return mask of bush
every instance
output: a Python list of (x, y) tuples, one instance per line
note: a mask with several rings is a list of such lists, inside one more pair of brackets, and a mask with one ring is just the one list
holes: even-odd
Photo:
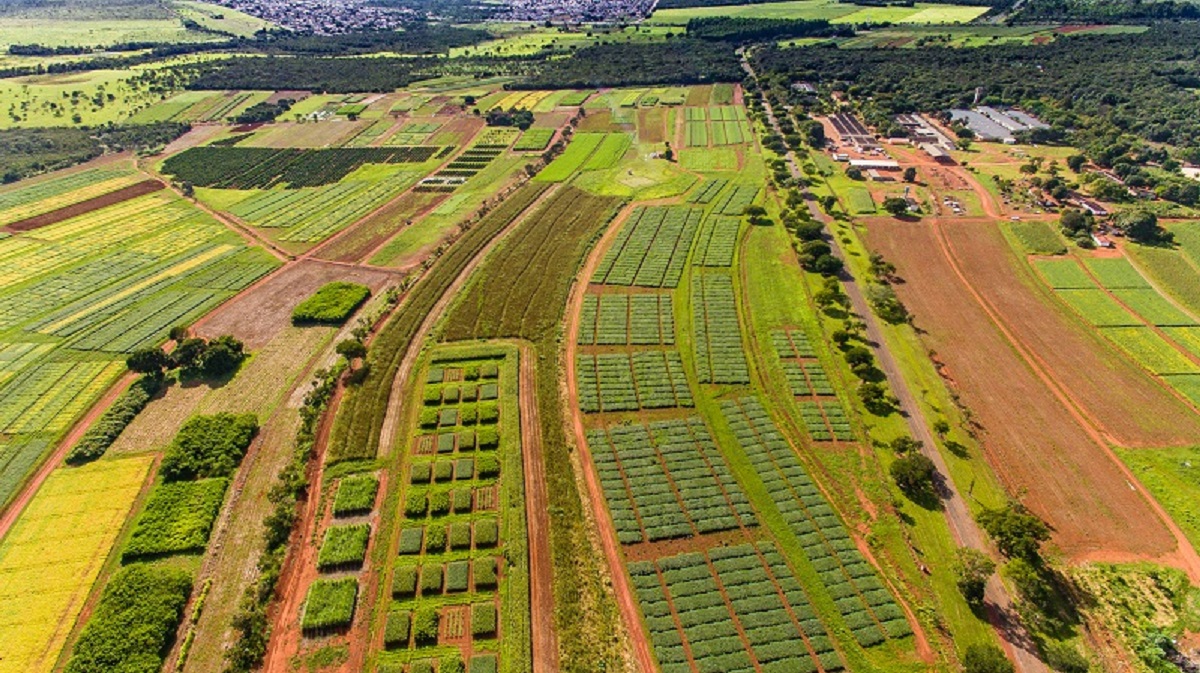
[(468, 589), (469, 581), (470, 562), (465, 560), (451, 562), (447, 565), (446, 572), (446, 592), (464, 592)]
[(431, 595), (438, 595), (442, 593), (443, 583), (443, 569), (441, 565), (421, 565), (420, 589), (422, 596)]
[(113, 403), (71, 450), (65, 459), (68, 464), (76, 465), (99, 458), (115, 442), (126, 427), (161, 389), (163, 380), (160, 376), (150, 376), (141, 377)]
[(295, 324), (343, 324), (355, 310), (365, 302), (370, 295), (370, 289), (365, 286), (353, 283), (337, 281), (329, 283), (322, 287), (313, 295), (298, 305), (293, 312), (291, 321)]
[(434, 464), (433, 471), (433, 478), (435, 482), (446, 482), (452, 479), (454, 471), (454, 466), (452, 462), (448, 460), (439, 460)]
[(494, 603), (481, 603), (472, 605), (471, 630), (472, 636), (483, 636), (495, 634), (497, 619), (496, 608)]
[(450, 525), (449, 539), (450, 549), (453, 550), (466, 549), (470, 547), (471, 541), (471, 530), (469, 522), (457, 522)]
[(475, 461), (470, 458), (463, 458), (454, 462), (454, 479), (460, 481), (470, 480), (474, 475)]
[(428, 501), (426, 492), (422, 490), (409, 492), (406, 499), (404, 512), (406, 517), (411, 519), (422, 518), (425, 516), (428, 508)]
[(301, 624), (304, 631), (308, 632), (348, 626), (352, 621), (357, 597), (358, 583), (353, 577), (335, 580), (316, 580), (310, 587), (307, 595)]
[(470, 661), (469, 673), (496, 673), (497, 669), (497, 660), (495, 654), (483, 654), (473, 656)]
[(185, 423), (166, 452), (162, 460), (161, 473), (165, 481), (175, 481), (201, 478), (230, 476), (237, 467), (258, 430), (257, 418), (252, 414), (235, 415), (225, 412), (210, 416), (194, 416)]
[(453, 650), (442, 657), (439, 661), (438, 673), (465, 673), (465, 668), (461, 655), (458, 650)]
[(429, 494), (429, 511), (430, 515), (435, 517), (448, 515), (450, 508), (450, 497), (448, 492), (442, 491)]
[(1000, 648), (992, 644), (982, 645), (976, 644), (968, 647), (965, 652), (963, 659), (965, 673), (1013, 673), (1014, 669)]
[(370, 525), (364, 524), (331, 527), (326, 530), (323, 542), (318, 557), (317, 563), (319, 570), (323, 571), (343, 568), (360, 567), (364, 561), (370, 537)]
[(414, 612), (412, 629), (414, 641), (417, 645), (427, 645), (436, 643), (437, 639), (439, 620), (439, 615), (436, 608), (430, 607), (423, 607)]
[(476, 476), (480, 479), (485, 479), (497, 477), (500, 472), (500, 464), (494, 455), (481, 455), (476, 463)]
[(432, 472), (430, 463), (426, 462), (420, 462), (412, 464), (410, 472), (410, 483), (415, 485), (424, 484), (429, 484), (431, 479)]
[(110, 581), (75, 645), (66, 669), (67, 673), (108, 673), (114, 671), (126, 671), (130, 673), (157, 673), (163, 664), (162, 656), (175, 634), (182, 617), (182, 612), (192, 589), (192, 578), (182, 569), (151, 565), (137, 564), (120, 570)]
[(209, 479), (192, 482), (160, 483), (154, 488), (146, 505), (139, 517), (122, 557), (124, 561), (184, 552), (202, 551), (206, 547), (213, 524), (221, 508), (228, 483), (226, 479)]
[(433, 660), (427, 659), (421, 659), (413, 662), (408, 669), (408, 673), (435, 673), (434, 663)]
[(469, 513), (472, 509), (472, 490), (469, 488), (462, 488), (451, 491), (452, 510), (456, 514)]
[(406, 647), (409, 640), (411, 620), (411, 613), (405, 610), (388, 612), (384, 638), (385, 648), (392, 649)]
[(496, 562), (494, 558), (480, 558), (473, 561), (473, 574), (474, 586), (476, 590), (495, 588), (497, 580)]
[(415, 554), (420, 553), (424, 536), (422, 528), (406, 528), (401, 531), (399, 545), (398, 553), (402, 555)]
[(1046, 663), (1053, 669), (1062, 673), (1088, 673), (1090, 666), (1088, 660), (1073, 646), (1068, 643), (1053, 641), (1047, 641), (1042, 648)]
[(432, 524), (426, 527), (426, 553), (441, 553), (445, 551), (446, 545), (446, 529), (444, 524)]
[(349, 516), (369, 513), (374, 509), (379, 483), (377, 478), (371, 474), (363, 476), (354, 476), (343, 478), (339, 483), (334, 503), (334, 516)]
[(485, 403), (480, 403), (477, 407), (477, 415), (478, 423), (482, 425), (493, 425), (497, 423), (499, 418), (499, 406), (495, 403)]
[(402, 598), (415, 596), (418, 580), (419, 570), (417, 566), (397, 566), (392, 581), (392, 596)]
[(474, 523), (474, 541), (476, 548), (487, 548), (495, 546), (498, 540), (498, 524), (496, 519), (487, 518), (479, 520)]
[(482, 427), (477, 430), (476, 435), (477, 445), (480, 450), (493, 450), (497, 448), (499, 444), (499, 434), (494, 427)]

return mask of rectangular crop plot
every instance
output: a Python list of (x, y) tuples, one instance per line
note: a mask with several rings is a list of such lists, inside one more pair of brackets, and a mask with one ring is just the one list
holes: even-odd
[(699, 239), (693, 261), (695, 265), (714, 267), (728, 267), (732, 265), (741, 227), (741, 219), (733, 216), (717, 215), (713, 214), (705, 218), (700, 227)]
[(753, 204), (759, 191), (759, 186), (752, 184), (739, 184), (735, 183), (730, 185), (714, 202), (712, 213), (717, 214), (739, 216), (743, 215), (746, 208)]
[(670, 294), (606, 294), (598, 295), (588, 294), (584, 299), (578, 343), (585, 345), (671, 345), (675, 342), (672, 298)]
[(1052, 289), (1092, 289), (1097, 287), (1096, 283), (1074, 259), (1056, 259), (1054, 260), (1034, 260), (1033, 264)]
[(619, 540), (626, 544), (683, 537), (753, 525), (756, 521), (752, 509), (700, 418), (692, 417), (685, 420), (660, 421), (647, 424), (622, 425), (588, 431), (588, 444), (603, 487)]
[(698, 376), (701, 382), (724, 384), (749, 384), (749, 371), (741, 336), (732, 279), (727, 275), (698, 273), (693, 275), (691, 287)]
[(139, 516), (133, 533), (123, 554), (123, 559), (127, 561), (139, 558), (150, 558), (179, 553), (201, 551), (205, 549), (214, 522), (221, 508), (227, 485), (227, 479), (218, 478), (183, 482), (161, 483), (154, 489), (143, 511)]
[(441, 148), (428, 146), (402, 146), (371, 148), (287, 149), (205, 146), (189, 149), (168, 159), (163, 165), (163, 171), (182, 181), (190, 182), (196, 186), (230, 189), (260, 189), (282, 184), (293, 188), (318, 186), (337, 182), (366, 163), (385, 164), (422, 163), (432, 158)]
[(1082, 289), (1078, 290), (1061, 290), (1055, 291), (1064, 301), (1079, 313), (1082, 318), (1090, 324), (1097, 327), (1111, 327), (1142, 326), (1142, 322), (1135, 316), (1120, 305), (1101, 289)]
[(728, 181), (723, 179), (709, 179), (698, 186), (689, 196), (687, 200), (689, 203), (693, 203), (705, 205), (711, 203), (728, 183)]
[(1149, 327), (1114, 327), (1101, 330), (1103, 334), (1119, 348), (1124, 351), (1136, 362), (1154, 374), (1191, 374), (1200, 373), (1200, 368), (1156, 333)]
[(586, 412), (604, 412), (688, 406), (693, 404), (679, 354), (673, 351), (643, 351), (632, 354), (580, 354), (577, 359), (577, 368), (581, 408)]
[(839, 671), (844, 667), (822, 623), (815, 618), (815, 613), (802, 588), (772, 543), (717, 548), (628, 565), (629, 571), (663, 673), (694, 671), (746, 671), (757, 670), (773, 673), (815, 673), (819, 665), (827, 672)]
[(1184, 313), (1155, 290), (1148, 287), (1142, 288), (1116, 289), (1111, 291), (1118, 299), (1152, 325), (1163, 327), (1168, 326), (1176, 327), (1197, 325), (1195, 321)]
[(1126, 288), (1150, 288), (1149, 282), (1124, 258), (1098, 258), (1096, 259), (1086, 259), (1085, 264), (1100, 281), (1102, 286), (1109, 289)]
[(721, 410), (753, 467), (786, 522), (799, 539), (805, 554), (820, 574), (823, 583), (835, 599), (835, 603), (861, 646), (868, 647), (889, 638), (903, 637), (911, 632), (903, 613), (855, 545), (845, 527), (799, 461), (794, 451), (779, 432), (760, 403), (754, 397), (721, 402)]
[(520, 139), (513, 146), (513, 151), (542, 151), (548, 146), (555, 133), (555, 129), (551, 128), (530, 128), (524, 132)]
[(619, 233), (612, 247), (605, 255), (591, 282), (615, 285), (673, 288), (677, 286), (702, 214), (700, 209), (677, 206), (653, 206), (636, 209)]

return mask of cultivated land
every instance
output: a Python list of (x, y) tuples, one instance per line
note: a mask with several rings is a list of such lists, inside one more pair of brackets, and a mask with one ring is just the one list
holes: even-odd
[[(660, 9), (634, 25), (549, 26), (499, 21), (488, 4), (444, 25), (409, 23), (402, 32), (347, 36), (255, 35), (273, 24), (233, 9), (199, 2), (20, 3), (0, 10), (0, 66), (0, 78), (2, 158), (61, 142), (76, 145), (3, 177), (0, 214), (0, 671), (106, 671), (135, 659), (146, 671), (310, 673), (970, 672), (980, 647), (1014, 662), (1014, 672), (1160, 671), (1195, 654), (1200, 564), (1194, 464), (1200, 454), (1200, 228), (1181, 181), (1167, 199), (1134, 201), (1103, 182), (1172, 179), (1181, 148), (1131, 142), (1118, 162), (1075, 147), (1050, 96), (1036, 112), (1055, 124), (1049, 144), (962, 142), (939, 162), (917, 146), (882, 138), (903, 122), (880, 112), (896, 100), (865, 95), (872, 74), (768, 66), (824, 41), (862, 50), (1015, 45), (1052, 50), (1103, 33), (1138, 44), (1143, 27), (1007, 23), (980, 5), (867, 6), (818, 0)], [(1094, 249), (1060, 230), (1059, 203), (1078, 199), (1077, 190), (1113, 211), (1152, 209), (1175, 242)], [(1017, 550), (994, 520), (1030, 514), (1048, 524), (1045, 537)], [(881, 148), (860, 150), (834, 110), (860, 114)], [(896, 160), (901, 171), (849, 172), (839, 156)], [(364, 4), (342, 9), (365, 21), (408, 11)], [(982, 553), (977, 586), (964, 581), (963, 546)], [(748, 51), (706, 39), (704, 28), (729, 29)], [(1171, 108), (1158, 135), (1185, 134), (1189, 124)], [(1071, 123), (1086, 127), (1090, 98), (1081, 95)], [(383, 79), (359, 54), (392, 58)], [(904, 99), (924, 111), (932, 91)]]

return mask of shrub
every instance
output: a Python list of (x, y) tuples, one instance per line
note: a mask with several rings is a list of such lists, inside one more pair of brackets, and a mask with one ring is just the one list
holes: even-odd
[(420, 587), (422, 596), (441, 594), (443, 586), (443, 569), (441, 565), (421, 565)]
[(450, 550), (466, 549), (470, 547), (471, 539), (471, 530), (469, 522), (458, 522), (450, 525), (449, 536)]
[(419, 417), (419, 423), (422, 428), (437, 428), (440, 415), (438, 408), (425, 408), (421, 410)]
[(477, 445), (480, 450), (493, 450), (497, 448), (499, 444), (499, 432), (493, 427), (480, 427), (476, 433)]
[(434, 482), (446, 482), (451, 480), (454, 470), (454, 466), (452, 462), (448, 460), (439, 460), (434, 464), (433, 473)]
[(436, 406), (441, 404), (442, 398), (442, 393), (438, 388), (430, 386), (424, 390), (423, 400), (426, 405)]
[(470, 458), (463, 458), (454, 462), (454, 479), (461, 481), (470, 480), (474, 475), (475, 461)]
[(430, 463), (426, 462), (419, 462), (412, 464), (410, 472), (410, 483), (415, 485), (422, 484), (429, 484), (432, 472)]
[(334, 503), (334, 516), (348, 516), (369, 513), (374, 509), (379, 483), (377, 477), (370, 475), (354, 476), (344, 478), (340, 481)]
[(396, 597), (410, 597), (415, 595), (417, 586), (419, 570), (417, 566), (402, 565), (396, 567), (392, 582), (392, 594)]
[(406, 528), (401, 531), (399, 545), (398, 553), (403, 555), (416, 554), (420, 553), (422, 544), (424, 537), (422, 528), (417, 527), (415, 528)]
[(310, 297), (295, 307), (291, 321), (295, 324), (342, 324), (370, 295), (370, 289), (365, 286), (353, 283), (337, 281), (326, 284)]
[(107, 673), (113, 671), (158, 671), (162, 665), (162, 655), (175, 634), (192, 587), (191, 576), (182, 569), (153, 565), (137, 564), (118, 571), (105, 589), (98, 605), (80, 635), (66, 668), (67, 673)]
[(450, 510), (450, 497), (448, 492), (442, 491), (429, 493), (429, 512), (431, 516), (443, 516), (448, 514)]
[(463, 592), (468, 589), (469, 579), (470, 562), (465, 560), (448, 563), (446, 570), (446, 588), (447, 592)]
[(435, 673), (434, 664), (433, 660), (427, 659), (421, 659), (413, 662), (408, 669), (409, 673)]
[(353, 577), (335, 580), (316, 580), (310, 587), (307, 595), (301, 624), (303, 630), (307, 632), (348, 626), (353, 618), (359, 583)]
[(495, 634), (497, 619), (496, 608), (494, 603), (480, 603), (472, 605), (471, 630), (472, 636), (483, 636)]
[(474, 540), (476, 548), (486, 548), (496, 546), (498, 539), (498, 524), (496, 519), (490, 518), (477, 520), (474, 524)]
[(409, 640), (411, 620), (411, 613), (406, 610), (388, 612), (384, 638), (385, 648), (393, 649), (407, 646)]
[(478, 423), (482, 425), (491, 425), (497, 423), (499, 418), (499, 406), (495, 403), (480, 403), (477, 408), (477, 413)]
[(432, 524), (426, 527), (426, 553), (440, 553), (445, 551), (446, 543), (446, 528), (444, 524)]
[[(66, 462), (75, 465), (100, 458), (117, 439), (126, 427), (149, 402), (162, 386), (163, 377), (150, 375), (141, 377), (113, 403), (111, 407), (92, 425), (66, 457)], [(160, 354), (162, 350), (154, 349)]]
[(436, 608), (430, 607), (421, 607), (414, 613), (412, 627), (414, 642), (418, 645), (427, 645), (436, 643), (439, 623), (439, 615)]
[(473, 572), (474, 586), (476, 590), (495, 588), (497, 581), (496, 560), (493, 558), (480, 558), (473, 561)]
[(459, 451), (467, 452), (475, 450), (476, 436), (475, 431), (469, 430), (465, 430), (457, 433), (457, 447)]
[(346, 526), (338, 526), (327, 529), (324, 538), (318, 557), (318, 567), (320, 571), (361, 566), (365, 558), (370, 536), (370, 526), (366, 523)]
[(472, 510), (472, 490), (469, 488), (460, 488), (450, 492), (452, 504), (452, 509), (455, 514), (468, 513)]
[(481, 455), (476, 463), (477, 478), (482, 479), (493, 478), (498, 476), (500, 472), (500, 464), (494, 455)]
[(165, 481), (175, 481), (201, 478), (230, 476), (237, 467), (258, 430), (257, 418), (252, 414), (237, 415), (225, 413), (208, 416), (194, 416), (185, 423), (166, 452), (162, 461), (161, 472)]
[(208, 479), (192, 482), (162, 483), (155, 487), (143, 511), (138, 518), (132, 535), (123, 553), (123, 561), (184, 552), (202, 551), (206, 547), (213, 524), (221, 508), (228, 483), (226, 479)]
[(439, 661), (438, 673), (465, 673), (465, 668), (461, 654), (458, 650), (453, 650), (442, 657)]
[(1000, 648), (991, 644), (982, 645), (976, 644), (967, 647), (963, 659), (965, 673), (1013, 673), (1013, 665), (1008, 660)]
[(426, 491), (420, 490), (410, 492), (407, 496), (405, 506), (405, 516), (408, 518), (423, 518), (427, 512), (428, 504)]
[(497, 665), (497, 660), (495, 654), (482, 654), (471, 657), (469, 673), (494, 673), (498, 670)]

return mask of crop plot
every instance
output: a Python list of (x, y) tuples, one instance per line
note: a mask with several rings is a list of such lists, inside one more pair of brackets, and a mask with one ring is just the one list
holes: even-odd
[(556, 129), (550, 128), (531, 128), (526, 130), (518, 141), (513, 146), (513, 151), (530, 152), (537, 152), (544, 151), (549, 145), (555, 134)]
[(1077, 311), (1084, 320), (1096, 327), (1110, 327), (1141, 326), (1142, 322), (1122, 307), (1102, 290), (1098, 289), (1064, 290), (1057, 291), (1058, 295), (1070, 306)]
[(664, 206), (637, 208), (622, 228), (594, 274), (591, 282), (615, 285), (674, 288), (678, 285), (693, 240), (703, 212), (695, 208)]
[[(461, 153), (452, 161), (433, 175), (422, 180), (416, 189), (419, 191), (452, 192), (483, 171), (504, 153), (512, 139), (504, 138), (485, 139), (483, 133), (475, 144)], [(438, 159), (444, 157), (444, 153), (438, 155)]]
[(701, 382), (723, 384), (747, 384), (750, 380), (748, 365), (743, 346), (732, 279), (727, 275), (711, 273), (696, 273), (692, 278), (691, 290), (698, 376)]
[(671, 345), (675, 343), (673, 308), (671, 294), (587, 294), (584, 298), (578, 342), (583, 345), (613, 345), (626, 346)]
[(631, 354), (580, 354), (577, 359), (578, 382), (580, 391), (580, 405), (583, 411), (591, 413), (677, 407), (691, 407), (693, 403), (679, 354), (674, 351), (639, 351)]
[(1180, 352), (1173, 348), (1150, 328), (1145, 326), (1137, 327), (1110, 327), (1101, 330), (1105, 337), (1112, 341), (1117, 347), (1124, 351), (1137, 363), (1152, 373), (1157, 375), (1178, 374), (1191, 374), (1200, 373), (1200, 368)]
[(751, 397), (721, 402), (721, 410), (774, 503), (799, 541), (806, 555), (820, 574), (822, 581), (858, 642), (866, 648), (889, 638), (898, 638), (911, 634), (910, 628), (904, 614), (855, 545), (842, 523), (807, 473), (760, 403)]
[(1148, 287), (1142, 288), (1116, 289), (1112, 291), (1118, 299), (1152, 325), (1163, 327), (1169, 326), (1176, 327), (1196, 325), (1196, 322), (1168, 301), (1154, 289)]
[(741, 229), (741, 220), (737, 217), (721, 215), (708, 215), (701, 224), (698, 243), (693, 258), (693, 263), (700, 266), (717, 267), (732, 267)]
[(1096, 258), (1086, 260), (1085, 263), (1091, 271), (1099, 280), (1102, 286), (1109, 289), (1133, 288), (1150, 289), (1150, 285), (1140, 273), (1124, 258)]
[(789, 328), (772, 331), (772, 342), (792, 394), (798, 398), (799, 409), (807, 431), (814, 441), (852, 441), (856, 439), (844, 407), (834, 396), (835, 391), (828, 374), (819, 360), (806, 334), (802, 330)]
[(1074, 259), (1057, 259), (1055, 260), (1034, 260), (1034, 266), (1052, 289), (1058, 290), (1073, 289), (1092, 289), (1097, 287), (1095, 282), (1080, 266)]
[(845, 667), (804, 591), (776, 548), (770, 542), (724, 547), (631, 564), (628, 569), (663, 673), (760, 670), (766, 673), (814, 673), (819, 670), (835, 673)]
[[(402, 670), (405, 663), (420, 671), (423, 662), (458, 652), (476, 668), (486, 659), (495, 671), (501, 656), (522, 657), (528, 652), (528, 603), (522, 474), (516, 406), (516, 360), (509, 351), (473, 350), (466, 354), (437, 350), (418, 390), (425, 402), (422, 417), (436, 417), (447, 433), (417, 438), (407, 455), (397, 557), (391, 564), (390, 599), (386, 604), (384, 649), (379, 655), (381, 670)], [(490, 452), (466, 457), (444, 457), (443, 438), (462, 449), (462, 437), (470, 433), (494, 432), (499, 441)], [(506, 413), (476, 414), (476, 424), (470, 425), (471, 408), (482, 409), (484, 404)], [(442, 425), (446, 411), (452, 411), (458, 425)]]
[(722, 179), (709, 179), (704, 182), (689, 195), (687, 199), (687, 203), (694, 203), (704, 205), (711, 203), (725, 187), (729, 181)]
[(60, 177), (48, 179), (23, 187), (0, 192), (0, 226), (37, 216), (127, 187), (143, 178), (132, 171), (112, 168), (93, 168)]
[(369, 148), (294, 149), (204, 146), (191, 148), (164, 161), (162, 170), (181, 181), (190, 182), (196, 186), (229, 189), (263, 189), (284, 184), (292, 188), (315, 187), (337, 182), (365, 164), (419, 164), (434, 158), (442, 148), (427, 146), (404, 146)]
[(625, 544), (673, 539), (755, 525), (756, 520), (749, 503), (702, 421), (695, 416), (686, 419), (615, 425), (588, 431), (587, 439), (619, 540)]
[(86, 598), (135, 503), (153, 461), (149, 456), (97, 462), (77, 468), (60, 469), (51, 474), (0, 544), (0, 611), (6, 618), (0, 621), (0, 642), (4, 642), (4, 656), (0, 661), (0, 673), (47, 673), (51, 671), (69, 633), (83, 609)]
[(746, 208), (753, 204), (760, 190), (758, 185), (733, 183), (722, 192), (715, 201), (710, 213), (725, 215), (742, 216)]

